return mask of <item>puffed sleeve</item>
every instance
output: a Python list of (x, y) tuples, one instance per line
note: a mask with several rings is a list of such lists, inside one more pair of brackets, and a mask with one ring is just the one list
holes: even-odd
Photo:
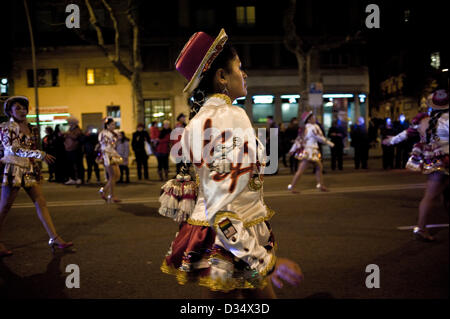
[(4, 147), (5, 151), (19, 157), (28, 158), (45, 159), (46, 153), (42, 151), (23, 148), (20, 144), (19, 137), (19, 133), (20, 129), (18, 125), (10, 124), (12, 125), (3, 125), (0, 131), (1, 137), (1, 141)]
[[(324, 136), (323, 135), (321, 129), (316, 125), (308, 125), (307, 128), (307, 130), (311, 131), (310, 133), (314, 136), (315, 140), (319, 143), (326, 144), (332, 147), (334, 146), (335, 145)], [(307, 133), (308, 135), (308, 132)]]
[(408, 130), (411, 131), (410, 129), (407, 129), (389, 139), (389, 144), (391, 145), (395, 145), (404, 141), (408, 139)]
[[(231, 210), (229, 205), (247, 186), (256, 164), (257, 146), (255, 132), (245, 111), (237, 107), (224, 108), (220, 108), (211, 114), (204, 111), (198, 119), (193, 119), (191, 125), (185, 131), (181, 140), (183, 151), (187, 148), (198, 170), (200, 181), (200, 186), (204, 195), (206, 218), (210, 226), (214, 229), (224, 248), (234, 255), (247, 263), (249, 267), (263, 276), (273, 269), (275, 262), (275, 255), (259, 244), (256, 237), (248, 228), (244, 227), (244, 222), (236, 212)], [(217, 134), (208, 141), (200, 142), (193, 135), (199, 136), (199, 131), (204, 133), (209, 128)], [(200, 152), (205, 155), (202, 162)]]

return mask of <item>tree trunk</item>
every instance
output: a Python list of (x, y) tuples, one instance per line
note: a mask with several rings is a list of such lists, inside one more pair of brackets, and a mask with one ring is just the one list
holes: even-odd
[(141, 71), (136, 69), (134, 73), (133, 71), (132, 79), (131, 83), (133, 92), (133, 104), (135, 109), (133, 113), (135, 114), (135, 123), (144, 123), (144, 100), (142, 90)]

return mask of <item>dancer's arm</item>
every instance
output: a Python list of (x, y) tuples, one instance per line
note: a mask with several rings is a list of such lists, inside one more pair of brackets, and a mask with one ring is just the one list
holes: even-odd
[(1, 140), (5, 150), (7, 153), (11, 153), (18, 157), (29, 158), (34, 158), (43, 160), (46, 156), (46, 152), (24, 148), (22, 146), (20, 143), (19, 136), (20, 129), (18, 125), (14, 123), (13, 125), (9, 126), (2, 126), (0, 131), (1, 136)]

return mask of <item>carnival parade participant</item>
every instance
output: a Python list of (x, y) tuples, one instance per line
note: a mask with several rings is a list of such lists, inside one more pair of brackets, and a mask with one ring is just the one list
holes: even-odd
[(318, 143), (326, 144), (334, 148), (334, 143), (325, 138), (320, 128), (316, 123), (316, 119), (312, 111), (307, 111), (302, 114), (302, 120), (305, 125), (304, 131), (300, 133), (299, 137), (296, 140), (289, 153), (294, 155), (300, 162), (297, 171), (294, 176), (291, 183), (287, 187), (289, 191), (296, 193), (300, 192), (295, 187), (298, 181), (307, 167), (309, 163), (315, 164), (316, 170), (315, 168), (316, 183), (317, 181), (316, 188), (322, 191), (328, 191), (323, 182), (323, 165), (321, 159), (321, 155)]
[(425, 193), (419, 205), (418, 225), (414, 229), (414, 234), (416, 239), (428, 242), (435, 241), (435, 239), (426, 228), (428, 216), (441, 201), (441, 197), (449, 184), (449, 102), (447, 90), (437, 90), (429, 97), (428, 102), (432, 110), (430, 114), (426, 113), (420, 113), (413, 119), (410, 127), (394, 137), (389, 137), (382, 141), (384, 145), (394, 145), (418, 135), (420, 136), (420, 142), (416, 143), (413, 148), (412, 153), (406, 165), (407, 169), (421, 172), (427, 176), (427, 183)]
[(115, 129), (115, 121), (109, 117), (104, 120), (104, 129), (100, 133), (98, 138), (99, 140), (101, 153), (98, 161), (102, 161), (105, 168), (105, 172), (107, 175), (107, 182), (104, 187), (100, 188), (99, 192), (102, 198), (108, 203), (118, 203), (122, 201), (114, 196), (116, 182), (120, 179), (120, 173), (119, 166), (123, 161), (122, 157), (116, 152), (116, 147), (118, 136), (114, 131)]
[[(0, 125), (0, 136), (1, 142), (4, 148), (4, 157), (1, 159), (4, 165), (0, 206), (0, 236), (5, 219), (13, 204), (22, 186), (35, 205), (38, 216), (50, 238), (48, 243), (54, 253), (56, 249), (63, 250), (73, 246), (73, 242), (66, 242), (58, 235), (47, 207), (46, 201), (42, 192), (40, 185), (42, 178), (40, 172), (40, 167), (38, 161), (44, 160), (48, 163), (53, 163), (55, 159), (53, 156), (41, 151), (37, 150), (38, 136), (37, 132), (27, 121), (26, 117), (29, 111), (29, 99), (23, 96), (14, 96), (7, 99), (4, 104), (4, 113), (10, 119)], [(11, 250), (6, 249), (4, 245), (0, 242), (0, 257), (10, 256), (13, 254)]]
[[(247, 94), (246, 83), (247, 75), (243, 70), (238, 56), (234, 48), (226, 42), (228, 38), (223, 28), (215, 39), (202, 32), (195, 33), (183, 48), (176, 62), (176, 69), (189, 81), (184, 91), (192, 94), (194, 100), (191, 113), (192, 118), (183, 133), (180, 143), (186, 162), (191, 162), (196, 174), (178, 174), (176, 180), (171, 180), (162, 187), (160, 214), (181, 222), (179, 230), (161, 267), (163, 272), (175, 275), (180, 285), (192, 280), (208, 288), (208, 297), (250, 297), (275, 298), (272, 283), (279, 287), (283, 286), (283, 280), (294, 285), (299, 284), (302, 278), (301, 270), (295, 262), (275, 256), (275, 241), (268, 221), (274, 212), (265, 205), (262, 194), (262, 176), (258, 168), (265, 164), (250, 160), (265, 150), (261, 144), (256, 145), (256, 136), (246, 112), (237, 106), (232, 105), (232, 101)], [(202, 152), (210, 137), (212, 144), (209, 152)], [(191, 181), (191, 175), (197, 175), (196, 182)], [(210, 132), (216, 132), (216, 136), (209, 136)]]

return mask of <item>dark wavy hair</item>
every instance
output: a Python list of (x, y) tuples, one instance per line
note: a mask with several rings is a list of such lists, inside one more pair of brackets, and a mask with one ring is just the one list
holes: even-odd
[(114, 122), (114, 119), (110, 117), (107, 117), (104, 121), (104, 129), (107, 129), (107, 127), (110, 123)]
[(227, 72), (231, 72), (231, 61), (237, 56), (237, 52), (231, 44), (228, 43), (224, 45), (223, 49), (219, 55), (215, 59), (211, 65), (209, 69), (202, 74), (202, 78), (198, 86), (193, 91), (190, 99), (189, 99), (191, 108), (190, 115), (189, 119), (193, 118), (198, 112), (203, 105), (207, 96), (211, 94), (216, 93), (214, 89), (214, 77), (218, 69), (222, 68), (226, 70)]

